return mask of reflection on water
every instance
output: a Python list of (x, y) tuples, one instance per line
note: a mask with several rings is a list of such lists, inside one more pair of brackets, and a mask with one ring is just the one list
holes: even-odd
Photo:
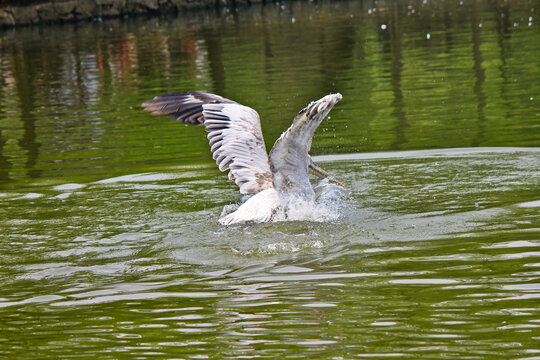
[[(201, 89), (217, 92), (252, 106), (260, 111), (268, 145), (287, 127), (295, 113), (308, 102), (330, 92), (344, 93), (344, 101), (318, 135), (313, 148), (314, 153), (346, 153), (377, 150), (506, 145), (519, 146), (538, 146), (540, 136), (537, 128), (540, 93), (537, 63), (539, 45), (536, 18), (539, 10), (525, 1), (487, 3), (479, 0), (464, 2), (388, 2), (375, 7), (367, 2), (346, 1), (323, 5), (297, 2), (240, 8), (235, 13), (223, 8), (223, 13), (196, 12), (175, 17), (127, 19), (39, 28), (16, 29), (3, 32), (0, 38), (0, 126), (2, 137), (0, 151), (2, 184), (31, 178), (68, 177), (95, 179), (109, 175), (134, 172), (155, 164), (190, 163), (194, 156), (209, 159), (195, 130), (184, 132), (174, 125), (140, 112), (139, 103), (162, 92)], [(197, 151), (183, 157), (188, 149)]]
[(391, 66), (392, 84), (393, 99), (392, 104), (393, 111), (392, 116), (397, 120), (393, 129), (393, 131), (396, 135), (395, 140), (392, 144), (391, 149), (401, 149), (403, 144), (407, 141), (404, 136), (405, 130), (408, 126), (406, 117), (406, 113), (404, 109), (403, 97), (401, 85), (402, 69), (401, 37), (397, 2), (391, 4), (390, 17), (388, 27), (388, 32), (390, 39), (390, 49), (392, 60)]
[[(463, 359), (536, 359), (540, 353), (540, 223), (539, 82), (538, 6), (530, 1), (456, 1), (387, 1), (289, 2), (164, 17), (126, 19), (58, 26), (13, 29), (0, 34), (0, 287), (0, 358), (201, 359), (277, 358), (344, 359), (360, 358)], [(158, 94), (191, 89), (211, 90), (258, 109), (269, 147), (306, 103), (336, 90), (345, 96), (318, 130), (312, 146), (315, 159), (349, 187), (350, 194), (338, 200), (337, 217), (328, 222), (298, 221), (221, 227), (216, 221), (224, 208), (241, 202), (236, 186), (215, 168), (202, 127), (184, 127), (169, 119), (149, 116), (138, 105)]]

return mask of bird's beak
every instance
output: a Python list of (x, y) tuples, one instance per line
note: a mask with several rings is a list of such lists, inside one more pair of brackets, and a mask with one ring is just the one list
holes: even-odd
[(320, 167), (316, 164), (310, 159), (309, 165), (308, 165), (315, 175), (322, 179), (328, 178), (330, 181), (335, 183), (339, 185), (344, 188), (346, 188), (346, 187), (342, 182), (338, 180), (332, 175)]

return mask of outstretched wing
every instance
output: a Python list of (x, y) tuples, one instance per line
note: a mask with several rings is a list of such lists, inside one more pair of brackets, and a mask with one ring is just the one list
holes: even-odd
[(311, 159), (308, 152), (310, 151), (313, 136), (317, 128), (336, 103), (343, 97), (338, 93), (336, 94), (331, 94), (311, 103), (299, 112), (299, 113), (294, 119), (292, 124), (280, 137), (275, 143), (270, 153), (269, 160), (272, 173), (274, 186), (280, 194), (296, 194), (308, 199), (314, 197), (314, 193), (309, 181), (308, 169)]
[(204, 125), (214, 158), (221, 171), (230, 170), (229, 178), (234, 179), (242, 194), (253, 194), (272, 187), (272, 177), (261, 129), (259, 116), (256, 111), (248, 107), (214, 94), (192, 91), (194, 92), (166, 94), (158, 96), (153, 99), (142, 104), (144, 109), (158, 115), (168, 115), (184, 123), (194, 125)]

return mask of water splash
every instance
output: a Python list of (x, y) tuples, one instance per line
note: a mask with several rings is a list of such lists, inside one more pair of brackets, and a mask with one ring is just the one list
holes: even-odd
[[(271, 222), (298, 221), (331, 222), (340, 218), (345, 196), (349, 196), (349, 191), (326, 179), (324, 179), (316, 185), (314, 189), (316, 196), (315, 201), (308, 201), (299, 197), (290, 198), (287, 205), (277, 210), (272, 217)], [(221, 217), (225, 216), (235, 211), (239, 208), (240, 204), (231, 204), (224, 207), (221, 213)], [(247, 196), (242, 199), (242, 203), (248, 200), (251, 197)]]
[(275, 222), (284, 221), (301, 221), (332, 222), (340, 218), (343, 205), (343, 200), (348, 192), (339, 186), (332, 183), (325, 179), (315, 187), (316, 197), (316, 201), (307, 201), (303, 199), (295, 199), (289, 203), (287, 209), (279, 209), (271, 220)]

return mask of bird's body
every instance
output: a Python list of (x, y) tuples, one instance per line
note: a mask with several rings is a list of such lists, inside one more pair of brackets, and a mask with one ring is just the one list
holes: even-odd
[(220, 218), (220, 224), (227, 225), (249, 221), (258, 222), (269, 222), (276, 210), (280, 208), (286, 210), (292, 202), (300, 201), (313, 202), (316, 196), (310, 183), (308, 174), (310, 167), (319, 176), (328, 178), (344, 186), (313, 163), (309, 154), (312, 138), (318, 126), (331, 109), (342, 97), (339, 93), (328, 95), (302, 109), (294, 119), (292, 124), (275, 143), (269, 155), (267, 155), (258, 114), (253, 109), (217, 95), (200, 92), (188, 92), (162, 95), (143, 103), (143, 107), (154, 114), (168, 115), (186, 124), (203, 125), (208, 133), (208, 138), (214, 158), (221, 171), (230, 170), (229, 178), (234, 180), (243, 194), (254, 194), (234, 212)]
[(223, 225), (228, 225), (250, 221), (257, 222), (267, 222), (271, 220), (275, 212), (281, 205), (280, 199), (278, 193), (275, 188), (268, 188), (252, 196), (246, 201), (235, 211), (220, 218), (219, 222)]

